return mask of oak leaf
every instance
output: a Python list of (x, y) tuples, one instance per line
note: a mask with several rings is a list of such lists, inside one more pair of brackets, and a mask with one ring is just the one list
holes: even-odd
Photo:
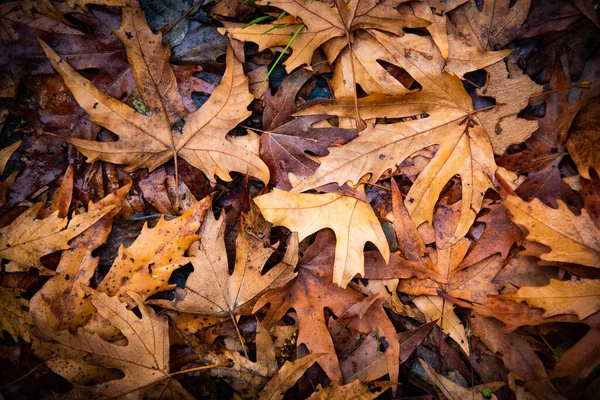
[(118, 295), (121, 299), (132, 305), (131, 298), (128, 293), (134, 292), (144, 300), (159, 292), (173, 289), (175, 285), (168, 282), (173, 271), (189, 261), (184, 254), (190, 245), (199, 238), (197, 234), (205, 215), (211, 204), (212, 197), (206, 197), (179, 217), (167, 221), (163, 215), (152, 229), (146, 223), (136, 240), (127, 248), (121, 245), (117, 256), (108, 273), (98, 286), (98, 290), (112, 296)]
[(549, 317), (561, 314), (575, 314), (581, 319), (588, 317), (600, 309), (600, 280), (588, 279), (582, 279), (578, 281), (560, 281), (555, 279), (551, 279), (548, 285), (540, 287), (525, 286), (520, 288), (516, 293), (512, 294), (498, 295), (499, 298), (511, 300), (519, 302), (526, 302), (531, 307), (541, 308), (545, 310), (543, 317)]
[[(39, 346), (61, 355), (61, 358), (55, 358), (47, 361), (48, 368), (71, 381), (74, 387), (74, 392), (82, 396), (103, 396), (111, 398), (142, 398), (156, 388), (162, 381), (171, 384), (169, 374), (169, 347), (168, 322), (165, 317), (156, 315), (152, 309), (144, 305), (142, 299), (134, 293), (130, 293), (143, 316), (139, 318), (114, 296), (110, 297), (103, 293), (85, 289), (90, 295), (91, 302), (100, 314), (123, 333), (127, 339), (127, 345), (123, 346), (107, 342), (96, 335), (80, 329), (75, 336), (66, 331), (57, 332), (44, 325), (36, 325), (35, 330), (36, 336), (40, 339)], [(120, 379), (113, 379), (103, 383), (101, 377), (110, 375), (112, 368), (120, 371), (125, 375)], [(89, 382), (96, 382), (100, 382), (85, 386)]]
[(575, 216), (562, 201), (558, 201), (558, 208), (554, 209), (545, 205), (538, 199), (534, 199), (530, 202), (526, 202), (516, 195), (508, 194), (503, 203), (512, 215), (513, 221), (527, 229), (527, 239), (549, 246), (551, 251), (540, 256), (542, 260), (547, 261), (570, 262), (600, 268), (600, 228), (594, 224), (585, 209), (581, 211), (581, 215)]
[(0, 308), (2, 311), (0, 314), (0, 333), (4, 330), (12, 337), (14, 341), (18, 341), (19, 337), (23, 338), (27, 342), (31, 341), (29, 331), (23, 320), (28, 312), (26, 312), (29, 302), (21, 295), (26, 292), (21, 289), (4, 287), (0, 286)]
[(269, 237), (270, 231), (254, 232), (250, 218), (242, 216), (240, 226), (240, 232), (236, 242), (236, 259), (233, 274), (229, 274), (224, 237), (225, 229), (225, 214), (215, 221), (213, 214), (209, 212), (202, 233), (202, 238), (198, 244), (190, 249), (190, 260), (195, 270), (189, 275), (184, 289), (176, 290), (174, 301), (156, 300), (150, 303), (179, 311), (220, 316), (250, 313), (252, 305), (251, 301), (267, 291), (281, 287), (297, 275), (293, 272), (298, 259), (298, 240), (295, 234), (291, 236), (284, 258), (280, 263), (262, 275), (263, 266), (275, 250), (260, 239), (261, 236)]
[(116, 142), (98, 142), (73, 138), (65, 138), (88, 157), (88, 161), (102, 160), (127, 165), (127, 171), (145, 167), (151, 171), (172, 158), (182, 157), (192, 165), (204, 172), (211, 181), (215, 181), (215, 175), (226, 181), (232, 180), (229, 173), (235, 171), (249, 174), (267, 183), (269, 175), (268, 169), (257, 156), (226, 139), (226, 134), (251, 114), (246, 108), (253, 98), (248, 89), (248, 80), (243, 71), (242, 64), (236, 57), (232, 49), (228, 49), (226, 61), (227, 67), (222, 80), (203, 107), (192, 113), (186, 113), (178, 90), (175, 76), (169, 64), (170, 48), (162, 44), (162, 34), (153, 34), (147, 25), (142, 9), (136, 3), (123, 9), (122, 26), (116, 33), (124, 44), (141, 97), (148, 111), (145, 115), (98, 90), (91, 82), (80, 75), (44, 42), (39, 40), (53, 66), (60, 74), (80, 105), (89, 115), (91, 121), (115, 133), (120, 139)]
[(333, 275), (333, 283), (344, 288), (357, 273), (364, 277), (364, 247), (367, 242), (373, 242), (381, 252), (387, 263), (389, 259), (389, 247), (381, 226), (369, 203), (354, 198), (332, 193), (320, 194), (305, 194), (291, 193), (275, 189), (271, 193), (260, 196), (254, 199), (265, 218), (276, 226), (284, 226), (293, 231), (298, 233), (298, 240), (302, 240), (308, 236), (322, 229), (329, 228), (335, 232), (336, 238), (335, 259)]
[(39, 202), (26, 210), (14, 220), (11, 224), (0, 229), (0, 258), (13, 261), (19, 265), (19, 269), (28, 269), (32, 266), (44, 271), (45, 269), (40, 261), (41, 257), (59, 250), (65, 250), (70, 248), (68, 241), (79, 235), (115, 208), (114, 204), (102, 208), (90, 210), (85, 213), (73, 216), (70, 220), (66, 217), (60, 219), (58, 210), (45, 219), (35, 219), (45, 203)]

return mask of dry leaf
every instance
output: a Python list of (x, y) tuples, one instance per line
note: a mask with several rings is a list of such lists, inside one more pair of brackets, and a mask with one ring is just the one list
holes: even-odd
[(293, 386), (296, 382), (312, 364), (320, 358), (323, 354), (310, 354), (293, 362), (287, 361), (275, 376), (269, 381), (260, 394), (260, 399), (263, 400), (272, 400), (270, 399), (280, 400), (284, 398), (285, 392)]
[(21, 296), (26, 291), (16, 288), (9, 288), (0, 286), (0, 308), (2, 311), (0, 314), (0, 331), (5, 330), (12, 337), (14, 341), (18, 341), (19, 337), (23, 338), (26, 342), (30, 342), (30, 335), (27, 327), (22, 320), (26, 316), (28, 308), (29, 302)]
[(163, 215), (153, 228), (148, 228), (147, 223), (143, 227), (141, 232), (134, 242), (126, 248), (121, 245), (117, 256), (110, 270), (98, 287), (99, 291), (104, 292), (111, 296), (119, 295), (120, 298), (132, 305), (128, 292), (135, 292), (144, 300), (159, 292), (173, 289), (175, 285), (168, 282), (173, 271), (189, 261), (184, 255), (189, 246), (198, 239), (197, 232), (207, 211), (210, 207), (212, 198), (208, 196), (179, 217), (167, 221)]
[(380, 224), (371, 207), (368, 203), (349, 197), (332, 193), (318, 195), (290, 193), (275, 189), (270, 193), (253, 199), (267, 220), (277, 226), (284, 226), (297, 233), (299, 241), (322, 229), (329, 228), (335, 232), (336, 238), (336, 246), (333, 282), (344, 288), (357, 273), (364, 277), (364, 256), (363, 249), (367, 241), (375, 244), (382, 254), (387, 263), (389, 256), (389, 248)]
[(101, 209), (107, 206), (115, 206), (112, 210), (84, 232), (71, 243), (72, 249), (63, 252), (55, 275), (32, 297), (30, 317), (35, 325), (44, 324), (57, 331), (67, 329), (74, 333), (78, 327), (84, 325), (96, 311), (90, 301), (79, 288), (79, 284), (89, 285), (91, 279), (98, 265), (99, 259), (93, 256), (93, 251), (106, 242), (112, 226), (113, 218), (119, 213), (123, 200), (130, 189), (131, 185), (128, 185), (109, 195), (97, 203), (90, 203), (89, 210)]
[[(470, 356), (469, 341), (465, 332), (465, 327), (454, 312), (454, 305), (447, 301), (444, 301), (441, 297), (433, 296), (420, 296), (413, 299), (412, 301), (425, 316), (428, 322), (437, 321), (437, 325), (441, 327), (443, 332), (449, 335), (453, 340), (457, 342), (466, 355)], [(445, 308), (442, 317), (442, 306)]]
[(538, 199), (534, 199), (530, 202), (526, 202), (517, 196), (508, 194), (503, 202), (512, 215), (513, 221), (527, 229), (527, 239), (549, 246), (551, 251), (540, 256), (542, 260), (548, 261), (569, 262), (595, 267), (600, 267), (600, 230), (591, 219), (585, 209), (581, 211), (581, 216), (574, 215), (563, 202), (558, 201), (558, 209), (554, 209), (545, 205)]
[(153, 34), (147, 25), (143, 11), (135, 2), (131, 7), (123, 9), (122, 27), (116, 32), (126, 48), (128, 56), (142, 99), (147, 111), (145, 115), (98, 90), (91, 82), (80, 75), (44, 42), (40, 40), (41, 45), (55, 68), (60, 74), (80, 105), (89, 115), (91, 121), (117, 134), (120, 139), (116, 142), (98, 142), (73, 138), (65, 138), (88, 157), (88, 162), (103, 160), (119, 164), (126, 164), (128, 172), (140, 168), (147, 168), (151, 171), (172, 158), (182, 157), (192, 165), (203, 171), (211, 181), (215, 183), (215, 175), (226, 181), (232, 180), (229, 173), (234, 171), (248, 174), (265, 182), (269, 180), (268, 167), (254, 154), (226, 140), (226, 134), (251, 114), (246, 108), (253, 98), (248, 89), (248, 80), (243, 72), (242, 65), (230, 47), (227, 53), (227, 68), (221, 82), (204, 106), (192, 113), (186, 113), (177, 86), (175, 76), (168, 63), (170, 54), (169, 47), (162, 44), (162, 34)]
[[(428, 25), (427, 21), (409, 14), (402, 14), (393, 8), (404, 0), (395, 0), (379, 2), (375, 0), (353, 0), (341, 2), (328, 3), (309, 0), (270, 0), (266, 2), (257, 2), (256, 5), (267, 5), (277, 7), (302, 20), (307, 28), (301, 30), (291, 45), (292, 54), (285, 63), (287, 71), (290, 72), (303, 64), (310, 65), (314, 51), (320, 46), (325, 44), (324, 49), (330, 64), (334, 61), (342, 49), (352, 42), (356, 31), (364, 30), (369, 31), (379, 30), (388, 32), (398, 35), (403, 35), (403, 28), (409, 27), (413, 28), (422, 27)], [(263, 34), (271, 25), (254, 24), (245, 28), (231, 24), (225, 24), (226, 28), (221, 30), (237, 40), (256, 42), (259, 46), (259, 50), (276, 46), (285, 46), (294, 32), (298, 29), (297, 25), (285, 27)]]
[[(60, 353), (61, 357), (47, 361), (48, 367), (71, 382), (74, 387), (74, 394), (99, 396), (141, 398), (155, 390), (154, 385), (169, 379), (169, 348), (168, 325), (166, 318), (156, 315), (152, 309), (144, 305), (142, 299), (134, 293), (129, 293), (134, 299), (142, 315), (141, 320), (115, 297), (108, 297), (106, 294), (86, 289), (91, 296), (91, 302), (101, 315), (108, 320), (124, 334), (128, 341), (126, 346), (109, 343), (97, 336), (80, 329), (75, 336), (65, 331), (57, 332), (44, 325), (35, 327), (36, 335), (42, 339), (38, 346)], [(111, 377), (106, 373), (112, 369), (116, 369), (122, 372), (125, 376), (102, 383), (101, 377)], [(100, 378), (100, 382), (86, 387), (86, 382), (97, 382)], [(82, 356), (86, 363), (81, 362)]]
[(189, 275), (184, 290), (177, 290), (174, 301), (156, 300), (150, 303), (179, 311), (222, 316), (238, 314), (249, 314), (253, 305), (251, 302), (267, 291), (279, 288), (296, 276), (294, 271), (298, 258), (298, 241), (295, 235), (291, 236), (283, 260), (263, 275), (262, 273), (263, 265), (275, 250), (263, 242), (260, 237), (269, 237), (270, 231), (254, 232), (251, 217), (241, 218), (240, 232), (236, 241), (236, 260), (233, 275), (229, 274), (224, 238), (226, 216), (223, 213), (217, 221), (211, 212), (207, 216), (200, 243), (190, 250), (190, 260), (195, 270)]
[[(369, 182), (376, 183), (388, 169), (394, 169), (415, 152), (432, 145), (440, 146), (435, 156), (420, 174), (406, 197), (405, 204), (416, 225), (431, 221), (434, 207), (442, 190), (450, 179), (457, 174), (461, 176), (463, 205), (461, 220), (454, 234), (453, 242), (466, 234), (482, 205), (485, 192), (493, 186), (492, 181), (496, 166), (488, 136), (474, 113), (471, 100), (459, 79), (441, 71), (445, 62), (430, 38), (407, 34), (402, 37), (396, 37), (380, 32), (374, 32), (374, 37), (390, 54), (390, 60), (401, 66), (424, 88), (420, 91), (401, 97), (370, 96), (359, 100), (361, 117), (368, 120), (380, 117), (401, 118), (402, 122), (372, 124), (355, 139), (347, 144), (338, 148), (332, 148), (329, 155), (318, 160), (322, 163), (315, 173), (294, 187), (294, 191), (300, 192), (334, 182), (340, 185), (348, 182), (355, 186), (365, 175), (370, 174)], [(325, 114), (354, 118), (354, 102), (346, 98), (331, 105), (314, 106), (302, 111), (300, 115)], [(495, 55), (493, 60), (485, 60), (481, 68), (499, 60), (506, 54), (500, 53)]]
[(482, 113), (478, 116), (491, 141), (495, 154), (503, 155), (509, 146), (515, 144), (520, 144), (530, 137), (533, 132), (538, 129), (538, 122), (534, 120), (526, 120), (517, 116), (520, 111), (527, 107), (531, 96), (542, 92), (542, 86), (536, 84), (512, 62), (505, 63), (501, 61), (485, 68), (488, 75), (486, 86), (476, 91), (479, 96), (493, 97), (497, 104), (503, 107), (495, 107), (488, 111)]
[[(490, 399), (490, 397), (485, 397), (482, 392), (484, 387), (489, 388), (493, 392), (505, 385), (505, 382), (494, 382), (488, 383), (471, 388), (466, 388), (461, 386), (447, 378), (435, 372), (435, 370), (424, 361), (419, 358), (419, 362), (421, 366), (425, 371), (431, 380), (441, 391), (448, 400), (457, 400), (474, 399), (481, 400)], [(491, 399), (498, 399), (493, 393)]]
[(22, 142), (23, 141), (17, 141), (11, 145), (4, 148), (0, 150), (0, 176), (4, 174), (5, 167), (13, 153), (18, 149)]
[(45, 203), (41, 202), (32, 206), (24, 212), (9, 225), (0, 229), (0, 258), (11, 260), (20, 265), (19, 269), (27, 270), (31, 266), (44, 270), (40, 260), (41, 257), (59, 250), (65, 250), (70, 248), (69, 241), (83, 232), (115, 208), (114, 204), (102, 208), (90, 210), (86, 213), (73, 216), (70, 220), (58, 217), (59, 211), (55, 212), (45, 219), (35, 219), (38, 213)]
[(349, 399), (364, 400), (369, 400), (377, 398), (381, 395), (388, 389), (397, 385), (396, 383), (390, 382), (361, 382), (357, 380), (343, 386), (336, 386), (334, 385), (323, 388), (319, 384), (313, 393), (308, 399), (315, 400), (345, 400)]
[(569, 281), (560, 281), (555, 279), (551, 279), (548, 285), (539, 287), (525, 286), (520, 288), (516, 293), (512, 294), (499, 295), (498, 298), (511, 300), (519, 302), (526, 302), (531, 307), (541, 308), (545, 310), (543, 317), (549, 317), (561, 314), (575, 314), (581, 319), (588, 317), (600, 309), (600, 280), (589, 279), (585, 279)]

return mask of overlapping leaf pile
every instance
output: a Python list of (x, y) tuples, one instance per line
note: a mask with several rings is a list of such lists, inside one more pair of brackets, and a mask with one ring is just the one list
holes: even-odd
[(52, 2), (9, 2), (0, 7), (3, 73), (0, 83), (3, 148), (0, 152), (0, 299), (2, 340), (0, 394), (5, 398), (37, 398), (47, 395), (74, 398), (355, 398), (435, 396), (456, 400), (471, 398), (593, 398), (599, 383), (600, 293), (600, 148), (597, 75), (600, 48), (571, 40), (586, 29), (597, 34), (600, 24), (593, 2), (546, 0), (326, 0), (222, 1), (205, 5), (181, 0), (162, 10), (158, 3), (114, 0)]

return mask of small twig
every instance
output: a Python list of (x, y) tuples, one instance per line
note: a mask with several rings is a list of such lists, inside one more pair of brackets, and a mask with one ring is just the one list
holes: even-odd
[(216, 364), (204, 366), (196, 367), (179, 371), (172, 373), (168, 374), (167, 377), (171, 377), (176, 375), (183, 374), (191, 372), (209, 369), (215, 368), (226, 367), (230, 365), (229, 363), (219, 363), (221, 364)]
[(358, 186), (362, 184), (364, 184), (380, 188), (384, 190), (392, 192), (391, 191), (391, 189), (381, 185), (375, 183), (371, 183), (367, 181), (360, 180), (357, 184), (356, 186)]
[(246, 358), (249, 359), (249, 358), (244, 342), (243, 338), (240, 331), (237, 323), (232, 312), (229, 313), (229, 314), (233, 323), (240, 341), (242, 348), (243, 351)]
[(187, 16), (195, 9), (200, 6), (204, 4), (204, 1), (198, 1), (197, 3), (192, 6), (183, 14), (172, 24), (166, 26), (161, 29), (161, 33), (164, 35), (166, 34), (176, 26)]
[(54, 356), (49, 359), (43, 362), (42, 362), (36, 366), (24, 375), (9, 383), (1, 387), (0, 386), (0, 390), (4, 389), (14, 384), (15, 384), (28, 376), (39, 368), (44, 365), (53, 358), (54, 358)]
[(591, 85), (592, 84), (588, 81), (584, 81), (576, 84), (574, 84), (566, 88), (559, 89), (555, 89), (543, 92), (536, 94), (530, 96), (530, 100), (532, 98), (543, 96), (550, 94), (575, 88), (589, 89)]

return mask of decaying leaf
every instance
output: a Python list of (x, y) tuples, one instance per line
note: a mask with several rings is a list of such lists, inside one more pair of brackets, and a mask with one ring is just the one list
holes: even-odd
[(192, 113), (186, 113), (177, 86), (175, 76), (168, 62), (170, 53), (169, 47), (162, 44), (162, 34), (153, 34), (147, 25), (144, 13), (136, 2), (124, 9), (121, 28), (117, 33), (120, 39), (124, 43), (140, 94), (147, 111), (141, 113), (100, 91), (88, 80), (79, 74), (44, 42), (40, 42), (53, 66), (60, 74), (80, 105), (89, 115), (91, 121), (117, 134), (120, 139), (116, 142), (98, 142), (74, 138), (65, 139), (88, 157), (88, 161), (103, 160), (119, 164), (126, 164), (129, 171), (145, 167), (151, 171), (172, 158), (182, 157), (192, 165), (203, 171), (212, 182), (217, 176), (224, 180), (231, 180), (229, 173), (235, 171), (248, 174), (265, 182), (269, 180), (268, 168), (255, 154), (226, 140), (226, 134), (251, 114), (245, 107), (254, 99), (248, 90), (248, 80), (243, 72), (242, 65), (230, 47), (227, 53), (227, 68), (220, 84), (203, 107)]
[(494, 395), (487, 397), (481, 392), (485, 387), (489, 388), (492, 393), (506, 384), (503, 382), (498, 382), (488, 383), (471, 388), (466, 388), (461, 386), (449, 379), (435, 372), (435, 370), (424, 361), (419, 358), (419, 363), (425, 371), (434, 384), (441, 390), (445, 397), (451, 400), (476, 399), (480, 400), (489, 399), (496, 399), (498, 398)]
[(268, 400), (272, 399), (279, 400), (283, 399), (285, 392), (292, 387), (295, 383), (310, 366), (322, 356), (321, 354), (311, 354), (307, 356), (296, 360), (292, 362), (287, 361), (275, 376), (266, 385), (260, 395), (261, 400)]
[[(66, 378), (73, 384), (75, 392), (82, 396), (95, 396), (140, 398), (156, 389), (152, 386), (162, 382), (170, 384), (169, 369), (169, 348), (168, 325), (166, 318), (156, 315), (152, 309), (144, 305), (142, 299), (134, 293), (130, 293), (143, 316), (139, 318), (115, 297), (110, 297), (103, 293), (85, 289), (90, 294), (92, 304), (104, 318), (108, 320), (124, 334), (128, 342), (126, 346), (117, 345), (105, 341), (97, 336), (80, 329), (75, 336), (65, 331), (57, 332), (44, 325), (35, 327), (36, 334), (41, 340), (38, 345), (53, 352), (60, 354), (62, 358), (52, 359), (46, 363), (53, 371)], [(119, 370), (125, 375), (120, 379), (113, 379), (103, 383), (103, 377), (111, 379), (111, 369)]]
[(24, 291), (17, 288), (8, 288), (0, 286), (0, 309), (2, 310), (0, 318), (0, 332), (4, 330), (16, 341), (20, 337), (27, 342), (30, 342), (30, 336), (29, 331), (23, 320), (27, 312), (29, 302), (21, 296)]
[(74, 333), (78, 327), (84, 325), (96, 311), (90, 301), (79, 288), (79, 284), (89, 285), (91, 279), (98, 265), (99, 258), (93, 256), (93, 251), (106, 241), (112, 226), (113, 218), (119, 213), (124, 197), (129, 191), (131, 185), (127, 185), (98, 202), (89, 204), (90, 210), (101, 209), (108, 206), (115, 206), (111, 211), (95, 223), (71, 243), (72, 249), (63, 252), (55, 274), (31, 299), (31, 309), (30, 318), (34, 324), (44, 324), (57, 331), (67, 329)]
[(551, 279), (549, 285), (538, 287), (527, 286), (521, 287), (515, 294), (507, 294), (498, 296), (499, 298), (522, 302), (526, 302), (531, 307), (541, 308), (545, 310), (543, 317), (549, 317), (561, 314), (576, 314), (581, 320), (597, 312), (600, 308), (600, 280), (583, 279), (574, 281), (560, 281), (555, 279)]
[(509, 194), (503, 202), (512, 215), (514, 222), (526, 228), (527, 232), (527, 239), (538, 242), (550, 247), (551, 251), (540, 256), (542, 260), (550, 261), (569, 262), (595, 267), (600, 267), (600, 229), (594, 223), (585, 209), (581, 211), (581, 215), (575, 216), (562, 201), (558, 201), (558, 210), (547, 206), (538, 199), (534, 199), (530, 202), (526, 202), (517, 196)]
[(361, 382), (357, 380), (343, 386), (330, 386), (323, 388), (319, 384), (309, 399), (316, 400), (326, 400), (330, 399), (337, 400), (347, 399), (366, 400), (374, 399), (380, 396), (388, 389), (396, 385), (392, 382)]

